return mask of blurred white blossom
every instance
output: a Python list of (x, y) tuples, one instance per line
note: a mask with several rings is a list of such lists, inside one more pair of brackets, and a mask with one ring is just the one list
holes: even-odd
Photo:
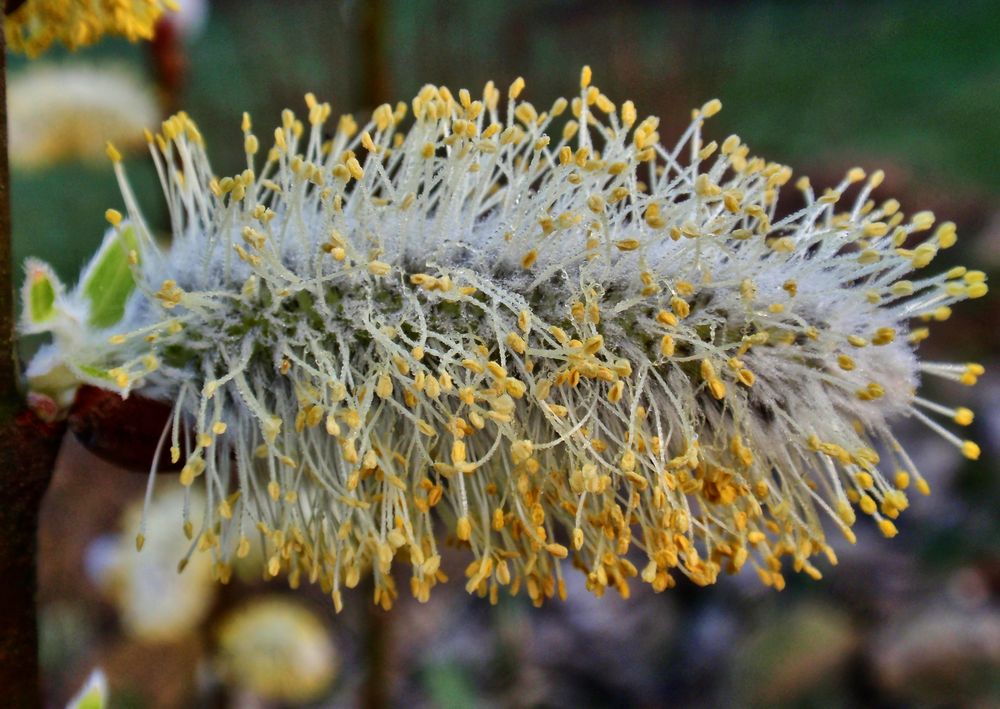
[(294, 703), (314, 701), (325, 694), (336, 676), (339, 664), (335, 648), (323, 623), (305, 607), (285, 599), (265, 597), (252, 601), (233, 611), (221, 622), (217, 635), (216, 667), (225, 682), (231, 686), (269, 700)]
[(160, 116), (153, 87), (132, 71), (121, 65), (93, 65), (72, 63), (46, 64), (33, 64), (9, 77), (8, 100), (10, 158), (14, 167), (37, 168), (72, 160), (96, 161), (104, 158), (104, 146), (110, 139), (123, 150), (132, 150), (145, 145), (144, 129), (156, 123)]
[(130, 636), (147, 641), (165, 641), (179, 639), (196, 630), (206, 617), (215, 597), (212, 562), (208, 555), (191, 553), (199, 542), (190, 538), (177, 523), (178, 519), (201, 518), (205, 509), (201, 494), (174, 486), (159, 491), (143, 514), (142, 504), (130, 506), (123, 516), (120, 541), (104, 572), (104, 586), (116, 605), (122, 625)]

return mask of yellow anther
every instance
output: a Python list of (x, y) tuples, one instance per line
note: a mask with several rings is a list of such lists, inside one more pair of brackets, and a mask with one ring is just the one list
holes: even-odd
[(932, 262), (937, 253), (937, 248), (932, 244), (925, 242), (914, 249), (912, 254), (911, 261), (914, 268), (924, 268)]
[(883, 518), (879, 520), (878, 525), (881, 532), (886, 538), (891, 538), (896, 536), (898, 532), (897, 528), (892, 521)]
[(510, 99), (517, 99), (525, 87), (525, 80), (519, 76), (511, 84), (508, 91), (508, 95)]
[(866, 494), (860, 497), (859, 505), (863, 513), (870, 515), (874, 514), (876, 512), (877, 508), (876, 504), (873, 498)]
[(678, 318), (683, 319), (687, 317), (690, 313), (690, 306), (686, 301), (681, 298), (675, 296), (671, 298), (670, 303), (671, 308)]
[(601, 195), (591, 195), (587, 201), (588, 208), (596, 214), (602, 213), (606, 207), (606, 201)]
[(949, 319), (952, 313), (951, 307), (945, 306), (940, 306), (934, 310), (931, 314), (934, 320), (941, 322), (945, 321)]
[(718, 99), (713, 99), (702, 105), (700, 112), (703, 117), (709, 118), (717, 114), (722, 108), (722, 102)]
[(960, 448), (962, 453), (967, 459), (974, 460), (978, 460), (981, 452), (979, 447), (975, 442), (966, 440), (968, 441), (963, 441)]
[(957, 243), (957, 233), (955, 224), (951, 221), (940, 224), (935, 233), (935, 237), (940, 248), (945, 249), (952, 247)]
[(774, 239), (768, 242), (768, 246), (774, 251), (778, 253), (792, 253), (795, 248), (795, 244), (794, 240), (787, 236)]
[(621, 111), (622, 122), (626, 128), (630, 128), (635, 122), (637, 118), (636, 110), (634, 104), (631, 100), (627, 100), (622, 104)]
[(895, 296), (899, 297), (912, 295), (914, 291), (914, 287), (912, 282), (908, 280), (900, 280), (890, 286), (890, 293)]
[(607, 400), (608, 398), (609, 403), (616, 404), (621, 400), (624, 389), (624, 382), (621, 380), (616, 381), (608, 391)]
[(462, 463), (466, 462), (467, 451), (465, 443), (461, 439), (457, 439), (452, 443), (451, 452), (451, 459), (453, 463)]
[(604, 339), (602, 335), (597, 335), (590, 338), (584, 343), (583, 350), (585, 354), (591, 355), (596, 353), (602, 349), (604, 345)]
[(526, 439), (522, 439), (512, 443), (510, 448), (512, 460), (516, 466), (523, 463), (531, 458), (533, 454), (533, 441)]
[(708, 386), (711, 393), (715, 399), (722, 400), (726, 394), (726, 387), (724, 382), (717, 378), (708, 381)]
[(846, 500), (839, 500), (836, 506), (836, 512), (841, 521), (848, 526), (853, 525), (856, 519), (854, 511)]
[(676, 326), (678, 321), (676, 316), (671, 312), (664, 310), (660, 310), (657, 314), (656, 318), (657, 322), (666, 326)]
[(911, 222), (914, 231), (923, 231), (929, 229), (933, 224), (935, 220), (935, 215), (930, 211), (922, 211), (913, 215)]
[(391, 378), (388, 375), (383, 373), (377, 379), (375, 390), (376, 395), (383, 399), (389, 398), (393, 392), (393, 386)]
[(839, 201), (841, 194), (835, 190), (829, 189), (824, 192), (824, 194), (816, 201), (822, 204), (834, 204)]
[(881, 327), (876, 330), (875, 336), (872, 339), (872, 344), (879, 346), (889, 344), (894, 341), (896, 332), (892, 327)]
[(703, 379), (707, 380), (715, 378), (717, 375), (714, 366), (711, 361), (707, 359), (702, 359), (700, 365), (700, 373)]
[(352, 157), (345, 162), (347, 168), (354, 179), (359, 181), (364, 177), (364, 172), (360, 164), (356, 158)]
[(545, 549), (553, 556), (560, 559), (564, 559), (568, 557), (568, 549), (563, 545), (556, 543), (551, 543), (546, 545)]
[(953, 419), (958, 425), (967, 426), (973, 422), (974, 414), (971, 410), (965, 407), (958, 407), (955, 411)]
[(567, 344), (569, 341), (569, 337), (563, 329), (557, 326), (550, 326), (549, 331), (558, 342), (563, 345)]
[(506, 342), (510, 348), (519, 354), (524, 354), (526, 350), (527, 345), (524, 339), (516, 333), (511, 332), (507, 334)]
[(985, 296), (989, 291), (987, 284), (982, 282), (974, 282), (967, 286), (966, 290), (966, 294), (969, 298), (974, 299)]

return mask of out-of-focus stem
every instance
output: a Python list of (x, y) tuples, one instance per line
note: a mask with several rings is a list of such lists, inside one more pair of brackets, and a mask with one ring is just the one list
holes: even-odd
[(389, 630), (388, 613), (373, 602), (374, 583), (371, 577), (364, 584), (365, 591), (358, 600), (365, 613), (363, 627), (364, 631), (366, 673), (362, 689), (361, 706), (365, 709), (384, 709), (389, 706), (390, 696), (388, 661)]
[(160, 102), (165, 114), (173, 114), (181, 109), (182, 98), (181, 94), (187, 74), (187, 61), (184, 46), (178, 25), (169, 19), (161, 18), (156, 26), (154, 37), (149, 44), (150, 55), (159, 93)]
[(30, 708), (41, 706), (38, 660), (38, 638), (36, 596), (36, 558), (38, 518), (42, 499), (50, 481), (64, 425), (44, 423), (24, 408), (18, 389), (18, 372), (14, 336), (14, 295), (11, 258), (12, 244), (6, 103), (6, 50), (3, 29), (6, 7), (0, 6), (0, 692), (5, 706)]
[[(359, 23), (359, 50), (360, 68), (359, 105), (372, 108), (388, 101), (390, 93), (389, 66), (385, 39), (387, 14), (385, 0), (369, 0), (361, 3)], [(382, 709), (388, 706), (390, 697), (388, 663), (389, 625), (386, 612), (372, 602), (374, 586), (369, 580), (361, 602), (364, 608), (366, 674), (362, 690), (361, 705), (367, 709)]]
[(360, 4), (359, 33), (359, 78), (360, 82), (359, 91), (360, 106), (372, 108), (388, 101), (390, 93), (388, 59), (385, 39), (386, 31), (387, 12), (384, 0), (368, 0)]
[[(8, 145), (6, 83), (6, 45), (4, 32), (0, 31), (0, 406), (15, 408), (19, 400), (17, 386), (18, 379), (14, 339), (14, 294), (12, 272), (12, 241), (10, 199), (10, 179), (8, 161)], [(0, 12), (0, 30), (6, 21), (6, 12)]]
[(42, 500), (50, 481), (64, 426), (42, 422), (28, 410), (13, 415), (8, 408), (0, 422), (0, 610), (0, 683), (4, 706), (30, 708), (41, 706), (40, 681), (38, 663), (38, 636), (36, 598), (36, 562), (38, 518)]

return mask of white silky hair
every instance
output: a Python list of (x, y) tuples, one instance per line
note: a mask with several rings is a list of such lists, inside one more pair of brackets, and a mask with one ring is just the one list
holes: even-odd
[[(597, 594), (612, 585), (624, 594), (634, 575), (662, 591), (678, 572), (702, 584), (751, 562), (766, 584), (782, 587), (780, 556), (792, 556), (794, 569), (820, 576), (808, 558), (823, 552), (832, 560), (821, 513), (852, 539), (856, 505), (891, 537), (911, 479), (927, 487), (891, 431), (892, 419), (917, 414), (973, 458), (979, 452), (916, 410), (921, 372), (974, 382), (978, 365), (921, 365), (914, 347), (924, 335), (910, 320), (946, 318), (954, 302), (986, 294), (982, 273), (960, 269), (907, 281), (954, 240), (954, 225), (946, 222), (917, 248), (906, 245), (934, 222), (924, 211), (905, 221), (896, 202), (870, 199), (883, 176), (855, 170), (820, 196), (800, 180), (801, 207), (780, 217), (777, 194), (792, 171), (752, 156), (737, 136), (705, 145), (700, 131), (719, 103), (703, 105), (673, 149), (661, 145), (653, 117), (638, 123), (631, 101), (618, 108), (592, 86), (586, 69), (579, 97), (541, 112), (518, 98), (524, 83), (511, 85), (505, 118), (492, 83), (479, 99), (428, 86), (413, 100), (414, 125), (401, 133), (405, 105), (379, 107), (363, 128), (343, 116), (332, 138), (324, 137), (330, 107), (308, 96), (309, 128), (288, 111), (258, 172), (259, 141), (244, 117), (247, 169), (231, 177), (214, 177), (195, 123), (180, 113), (149, 138), (169, 206), (174, 236), (168, 251), (158, 249), (117, 164), (129, 217), (143, 244), (135, 266), (139, 288), (122, 325), (124, 343), (106, 353), (124, 387), (176, 402), (169, 438), (185, 486), (202, 479), (209, 504), (198, 533), (224, 578), (256, 529), (268, 550), (267, 575), (320, 581), (340, 608), (340, 587), (353, 586), (369, 567), (376, 577), (376, 602), (388, 607), (397, 593), (390, 566), (401, 555), (413, 568), (412, 592), (422, 601), (439, 578), (438, 524), (473, 553), (467, 588), (495, 598), (498, 586), (525, 587), (534, 601), (563, 593), (561, 563), (571, 552)], [(556, 142), (548, 136), (567, 107), (573, 113)], [(632, 545), (648, 558), (641, 574), (628, 557)], [(971, 421), (964, 411), (933, 405), (959, 423)]]

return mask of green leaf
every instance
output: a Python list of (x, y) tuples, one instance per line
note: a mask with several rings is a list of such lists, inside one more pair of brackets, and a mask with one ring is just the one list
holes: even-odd
[(99, 688), (92, 688), (86, 695), (82, 696), (76, 705), (75, 709), (103, 709), (105, 705), (104, 697)]
[(67, 709), (104, 709), (107, 705), (107, 681), (101, 670), (95, 670), (79, 693), (68, 703)]
[(112, 382), (114, 378), (108, 370), (98, 367), (90, 365), (77, 364), (73, 367), (84, 377), (93, 380)]
[(26, 265), (27, 277), (22, 292), (22, 296), (24, 304), (23, 318), (26, 329), (33, 331), (44, 329), (43, 325), (54, 318), (57, 311), (56, 301), (63, 291), (63, 286), (49, 265), (39, 260), (29, 259)]
[(79, 287), (85, 300), (90, 302), (88, 324), (97, 329), (107, 328), (120, 321), (124, 314), (125, 305), (134, 288), (135, 284), (129, 262), (129, 252), (138, 250), (138, 243), (134, 229), (130, 225), (119, 231), (110, 231), (99, 250), (88, 266)]

